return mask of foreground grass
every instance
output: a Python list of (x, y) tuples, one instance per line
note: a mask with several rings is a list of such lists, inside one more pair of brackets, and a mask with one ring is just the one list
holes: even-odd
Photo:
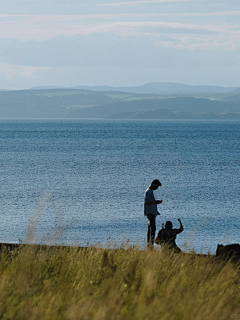
[(119, 249), (113, 250), (103, 249), (53, 248), (43, 248), (27, 245), (10, 253), (3, 249), (0, 255), (0, 319), (7, 319), (120, 319), (135, 319), (140, 320), (153, 319), (200, 319), (229, 319), (237, 314), (240, 319), (240, 296), (239, 267), (232, 264), (218, 261), (212, 256), (202, 257), (195, 255), (174, 254), (167, 251), (141, 251), (137, 249)]

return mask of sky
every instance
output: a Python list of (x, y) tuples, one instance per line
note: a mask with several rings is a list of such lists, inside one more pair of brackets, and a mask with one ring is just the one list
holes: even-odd
[(240, 0), (234, 0), (126, 0), (4, 0), (0, 0), (0, 89), (21, 89), (36, 86), (63, 86), (67, 87), (85, 85), (138, 86), (151, 82), (171, 82), (195, 85), (216, 85), (228, 87), (240, 87)]

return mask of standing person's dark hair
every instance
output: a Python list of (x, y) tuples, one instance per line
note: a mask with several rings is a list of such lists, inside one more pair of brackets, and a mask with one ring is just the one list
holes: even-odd
[(156, 229), (156, 225), (155, 220), (156, 220), (156, 216), (160, 214), (157, 209), (157, 204), (163, 203), (162, 202), (162, 200), (155, 200), (154, 196), (153, 191), (158, 189), (159, 186), (161, 186), (161, 182), (159, 180), (155, 179), (156, 180), (153, 180), (149, 188), (145, 191), (144, 198), (144, 215), (147, 216), (148, 220), (148, 225), (147, 238), (148, 246), (153, 246), (154, 242)]
[(154, 179), (156, 180), (153, 180), (150, 186), (152, 188), (157, 188), (152, 190), (156, 190), (160, 185), (161, 187), (161, 183), (158, 179)]

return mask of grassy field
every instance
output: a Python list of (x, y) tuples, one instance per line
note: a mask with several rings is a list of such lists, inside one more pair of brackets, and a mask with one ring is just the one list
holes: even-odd
[(135, 248), (105, 249), (96, 249), (92, 248), (80, 249), (76, 247), (66, 248), (60, 247), (50, 248), (27, 245), (13, 251), (2, 250), (0, 260), (0, 319), (7, 319), (97, 319), (123, 319), (152, 320), (163, 319), (170, 320), (192, 319), (196, 320), (211, 319), (228, 319), (240, 317), (240, 296), (239, 267), (230, 262), (224, 263), (211, 256), (200, 256), (193, 254), (175, 254), (168, 251), (150, 250), (146, 251)]

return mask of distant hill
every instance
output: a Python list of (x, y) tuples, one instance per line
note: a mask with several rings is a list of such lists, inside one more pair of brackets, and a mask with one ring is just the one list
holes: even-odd
[(239, 104), (240, 102), (240, 94), (237, 94), (229, 96), (223, 98), (224, 101), (229, 102), (233, 102), (237, 104)]
[[(240, 112), (240, 103), (235, 103), (231, 101), (222, 101), (205, 98), (198, 98), (187, 96), (183, 96), (148, 94), (140, 94), (116, 91), (93, 91), (82, 89), (75, 89), (58, 88), (54, 89), (36, 89), (26, 90), (0, 91), (0, 118), (12, 117), (31, 118), (100, 118), (123, 119), (131, 118), (134, 119), (181, 119), (209, 118), (214, 119), (238, 119)], [(226, 99), (232, 96), (230, 93), (222, 96)]]
[(240, 88), (238, 88), (236, 89), (231, 93), (237, 94), (240, 94)]
[(83, 108), (95, 106), (101, 104), (106, 104), (120, 101), (100, 92), (92, 92), (84, 90), (68, 89), (52, 89), (36, 90), (30, 90), (0, 91), (0, 117), (20, 117), (43, 118), (64, 118), (72, 108)]
[(74, 88), (81, 89), (97, 91), (119, 91), (135, 93), (140, 94), (191, 94), (204, 93), (202, 94), (211, 93), (224, 93), (233, 91), (237, 89), (236, 87), (207, 86), (203, 85), (197, 86), (188, 85), (176, 83), (159, 82), (149, 83), (142, 86), (121, 87), (101, 86), (93, 86), (95, 87), (87, 86), (78, 86)]
[(240, 102), (240, 88), (235, 89), (237, 90), (232, 91), (223, 97), (222, 98), (223, 101), (233, 102), (239, 104)]
[(125, 101), (117, 102), (113, 104), (104, 105), (90, 108), (86, 109), (76, 110), (71, 112), (66, 116), (76, 118), (104, 118), (109, 117), (114, 118), (120, 118), (119, 115), (120, 114), (131, 112), (132, 113), (146, 112), (148, 110), (154, 110), (158, 109), (181, 112), (189, 112), (197, 114), (208, 113), (212, 113), (216, 114), (223, 113), (236, 113), (240, 112), (240, 105), (235, 104), (231, 102), (226, 102), (216, 101), (208, 99), (200, 99), (188, 97), (177, 97), (179, 98), (163, 99), (156, 99), (148, 100), (144, 99), (139, 101)]
[(201, 113), (185, 112), (172, 111), (167, 109), (157, 109), (153, 110), (147, 111), (132, 112), (128, 112), (112, 115), (106, 118), (109, 119), (156, 119), (191, 119), (210, 119), (214, 120), (221, 119), (225, 119), (240, 120), (240, 112), (238, 113), (218, 113), (218, 114), (210, 112)]

